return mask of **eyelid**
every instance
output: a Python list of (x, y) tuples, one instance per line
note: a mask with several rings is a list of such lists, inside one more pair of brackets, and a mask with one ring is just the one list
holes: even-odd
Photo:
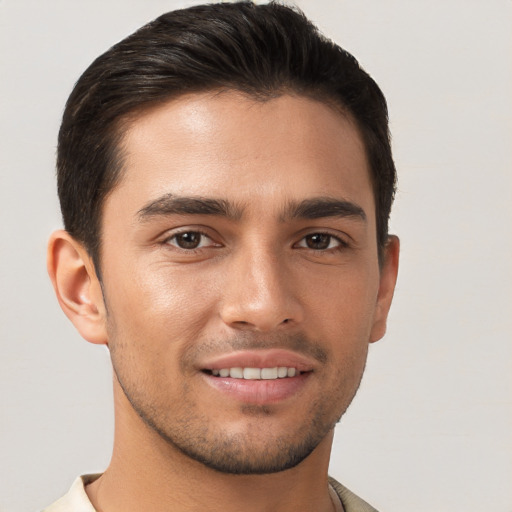
[[(318, 229), (320, 230), (312, 230), (302, 235), (299, 241), (294, 244), (294, 246), (298, 246), (298, 244), (304, 241), (308, 236), (319, 235), (325, 235), (330, 237), (338, 242), (339, 244), (338, 246), (325, 249), (323, 251), (335, 250), (336, 249), (349, 247), (349, 242), (339, 233), (335, 234), (328, 230)], [(299, 247), (309, 249), (306, 245)], [(346, 235), (346, 238), (352, 238), (348, 235)], [(317, 250), (317, 252), (322, 252), (322, 250)]]
[[(329, 244), (327, 248), (322, 250), (327, 250), (335, 248), (340, 246), (344, 246), (345, 245), (343, 241), (337, 237), (333, 235), (326, 233), (314, 233), (310, 235), (307, 235), (300, 240), (299, 244), (305, 243), (306, 244), (305, 240), (309, 237), (311, 236), (318, 235), (326, 236), (330, 237)], [(333, 242), (337, 243), (334, 247), (330, 247)], [(308, 245), (301, 245), (301, 247), (310, 248), (306, 246)], [(321, 249), (316, 249), (319, 250)]]
[[(221, 247), (223, 244), (216, 241), (215, 240), (211, 233), (207, 232), (208, 230), (204, 228), (197, 226), (183, 226), (185, 227), (176, 228), (172, 230), (168, 231), (162, 236), (161, 243), (165, 245), (169, 245), (177, 250), (188, 252), (191, 252), (211, 247)], [(207, 239), (212, 242), (206, 246), (189, 249), (182, 248), (175, 244), (171, 244), (170, 241), (176, 238), (176, 237), (186, 233), (196, 233)]]

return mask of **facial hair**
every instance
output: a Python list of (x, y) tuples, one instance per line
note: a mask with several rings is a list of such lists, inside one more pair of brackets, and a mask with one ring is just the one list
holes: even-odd
[[(288, 431), (274, 431), (264, 419), (276, 413), (272, 405), (240, 404), (240, 412), (246, 420), (244, 433), (232, 432), (227, 428), (219, 428), (195, 402), (193, 393), (189, 393), (189, 386), (185, 379), (182, 396), (186, 401), (177, 413), (170, 415), (169, 410), (158, 397), (158, 388), (149, 375), (134, 380), (121, 346), (113, 342), (111, 349), (114, 372), (119, 384), (130, 404), (146, 425), (171, 447), (188, 457), (213, 470), (227, 474), (244, 475), (268, 474), (287, 470), (299, 464), (310, 455), (340, 419), (357, 391), (362, 373), (356, 386), (347, 397), (346, 375), (352, 368), (340, 369), (335, 389), (326, 389), (325, 394), (303, 405), (302, 417), (306, 418)], [(330, 367), (330, 353), (318, 343), (312, 341), (302, 334), (288, 335), (281, 334), (263, 337), (252, 332), (241, 332), (236, 337), (221, 341), (207, 341), (190, 346), (181, 356), (179, 364), (183, 376), (187, 373), (200, 356), (237, 350), (259, 350), (271, 348), (281, 348), (291, 350), (315, 359), (321, 367)]]

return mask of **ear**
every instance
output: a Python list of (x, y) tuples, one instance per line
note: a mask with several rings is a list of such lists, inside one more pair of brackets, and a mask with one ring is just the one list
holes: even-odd
[(390, 235), (383, 252), (383, 259), (380, 271), (380, 282), (373, 324), (370, 336), (370, 342), (374, 342), (379, 340), (385, 335), (387, 319), (395, 288), (397, 277), (399, 262), (399, 255), (400, 243), (398, 237)]
[(83, 246), (64, 230), (59, 230), (51, 235), (48, 246), (47, 259), (47, 269), (60, 305), (63, 311), (77, 329), (83, 338), (92, 343), (99, 344), (107, 344), (106, 319), (106, 312), (100, 283), (91, 258)]

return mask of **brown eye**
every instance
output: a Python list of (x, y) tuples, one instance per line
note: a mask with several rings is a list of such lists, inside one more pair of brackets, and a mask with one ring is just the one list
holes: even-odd
[(347, 245), (344, 242), (338, 238), (332, 235), (324, 233), (313, 233), (306, 236), (297, 244), (297, 247), (311, 249), (317, 251), (323, 251), (343, 247)]
[(330, 248), (331, 241), (333, 238), (332, 236), (325, 234), (318, 233), (310, 235), (305, 237), (305, 241), (308, 248), (316, 250), (324, 250)]
[(207, 236), (202, 233), (195, 231), (191, 231), (187, 232), (183, 232), (175, 235), (168, 239), (168, 243), (181, 249), (190, 250), (212, 245), (212, 240)]

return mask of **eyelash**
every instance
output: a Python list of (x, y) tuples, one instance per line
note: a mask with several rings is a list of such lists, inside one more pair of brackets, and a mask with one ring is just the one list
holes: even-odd
[(311, 250), (318, 253), (323, 253), (343, 250), (349, 247), (348, 243), (340, 237), (328, 232), (319, 232), (315, 232), (309, 233), (305, 235), (300, 239), (299, 243), (303, 242), (303, 241), (307, 244), (308, 237), (320, 236), (324, 236), (329, 238), (329, 246), (333, 241), (337, 241), (338, 245), (334, 247), (328, 247), (324, 249), (316, 249), (309, 247), (302, 247)]
[[(323, 232), (319, 231), (306, 234), (298, 242), (294, 244), (294, 248), (308, 249), (316, 253), (328, 253), (340, 251), (349, 247), (348, 243), (340, 237), (328, 232)], [(176, 243), (171, 243), (171, 241), (175, 240), (180, 236), (189, 234), (192, 235), (200, 235), (199, 246), (202, 242), (201, 238), (205, 237), (213, 243), (209, 247), (221, 247), (222, 245), (213, 241), (212, 237), (207, 233), (199, 229), (186, 229), (165, 238), (162, 242), (163, 244), (172, 246), (174, 249), (193, 254), (206, 248), (204, 247), (193, 247), (189, 248), (181, 247)], [(328, 247), (321, 249), (317, 249), (307, 246), (307, 238), (315, 236), (321, 236), (328, 237)], [(334, 240), (338, 244), (334, 247), (329, 247)], [(306, 246), (299, 246), (302, 242)]]
[[(163, 240), (163, 244), (170, 245), (174, 248), (178, 250), (184, 251), (188, 253), (194, 253), (203, 249), (205, 247), (188, 248), (178, 247), (180, 246), (171, 243), (172, 240), (176, 240), (180, 236), (190, 234), (198, 235), (202, 238), (206, 238), (212, 241), (212, 246), (217, 246), (218, 247), (222, 244), (215, 243), (212, 238), (205, 232), (199, 229), (186, 229), (179, 232), (173, 234), (167, 237)], [(199, 245), (203, 242), (200, 240)]]

